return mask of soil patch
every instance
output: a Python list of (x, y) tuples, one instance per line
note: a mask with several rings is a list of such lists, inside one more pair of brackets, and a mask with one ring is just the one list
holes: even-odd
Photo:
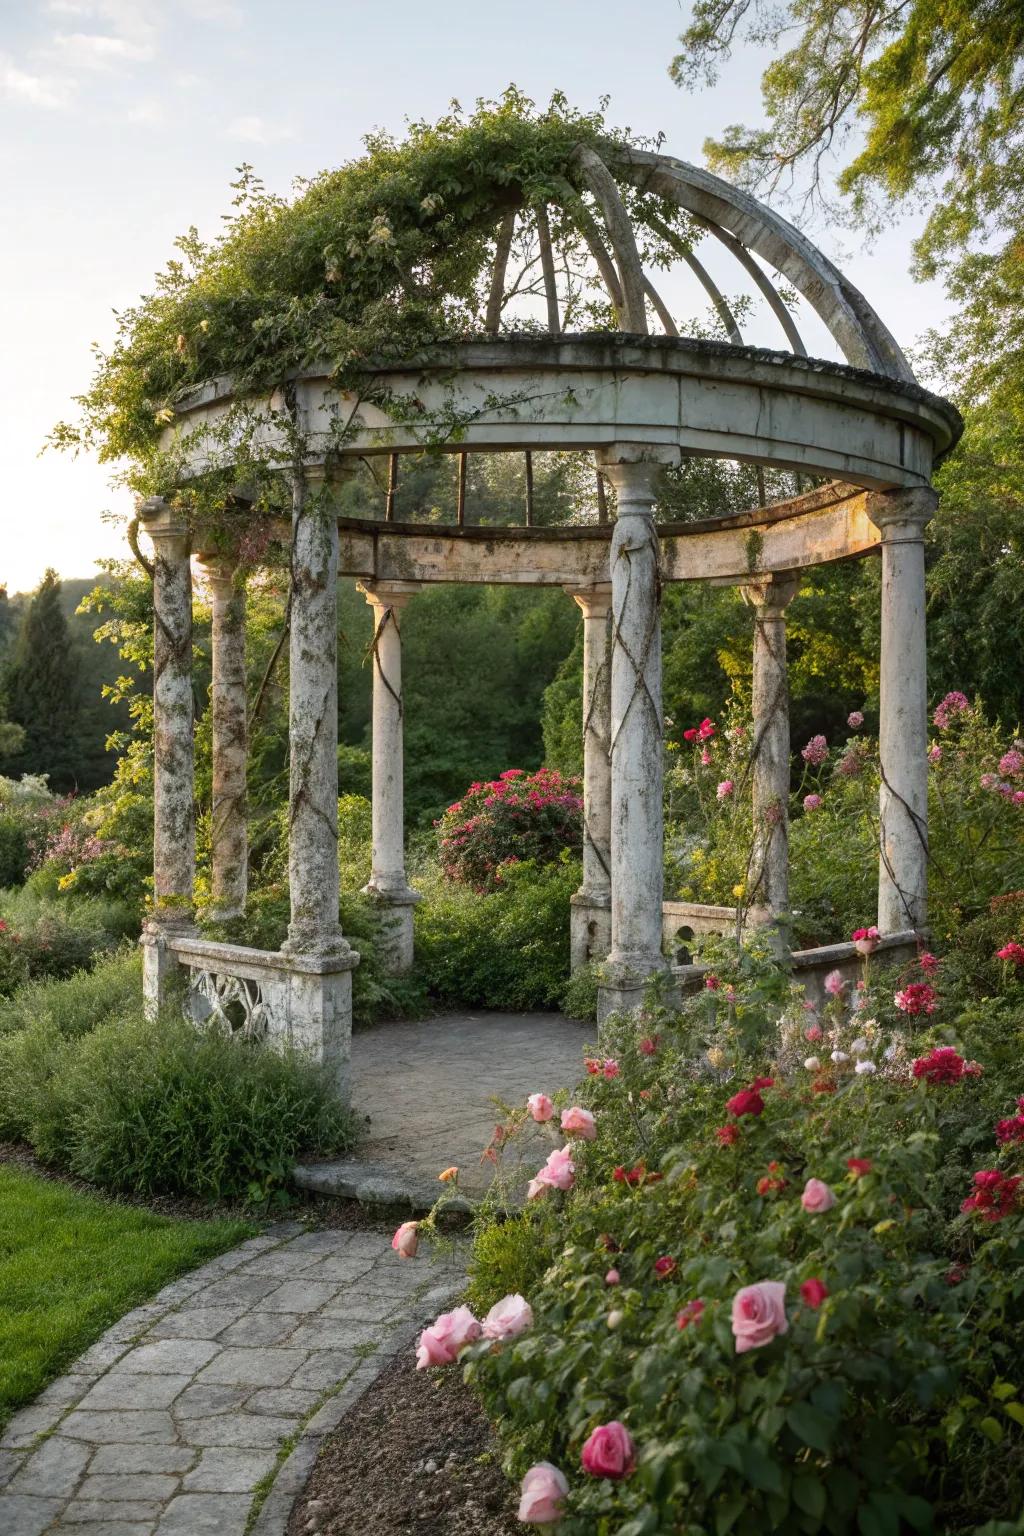
[(324, 1444), (306, 1490), (292, 1512), (287, 1536), (363, 1536), (371, 1530), (375, 1536), (511, 1536), (523, 1530), (516, 1518), (518, 1496), (501, 1471), (498, 1445), (489, 1421), (456, 1369), (416, 1372), (412, 1349), (406, 1350), (386, 1368)]

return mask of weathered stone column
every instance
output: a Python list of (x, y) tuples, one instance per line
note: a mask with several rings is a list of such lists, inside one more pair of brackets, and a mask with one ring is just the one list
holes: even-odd
[(210, 588), (212, 604), (212, 744), (213, 774), (212, 797), (212, 917), (224, 921), (243, 913), (247, 894), (247, 708), (245, 667), (246, 649), (246, 599), (244, 586), (236, 584), (236, 564), (226, 557), (204, 556), (199, 562)]
[(583, 870), (581, 886), (571, 899), (571, 967), (574, 971), (591, 960), (606, 960), (611, 948), (611, 780), (610, 755), (611, 673), (611, 585), (605, 582), (585, 589), (566, 589), (583, 612), (584, 633), (583, 694), (584, 813)]
[(799, 588), (799, 574), (770, 576), (746, 586), (742, 593), (754, 612), (752, 699), (753, 725), (753, 844), (746, 904), (767, 909), (778, 936), (780, 949), (789, 950), (789, 923), (788, 811), (790, 770), (790, 737), (786, 634), (786, 609)]
[(154, 545), (153, 590), (154, 620), (153, 708), (154, 716), (154, 901), (144, 932), (144, 1005), (151, 1015), (165, 1005), (178, 967), (165, 942), (171, 936), (192, 931), (195, 860), (192, 658), (192, 593), (189, 526), (181, 512), (156, 496), (140, 503), (139, 518)]
[(393, 975), (409, 971), (413, 962), (413, 907), (420, 897), (408, 884), (405, 870), (402, 657), (400, 612), (420, 587), (414, 582), (379, 582), (359, 585), (374, 613), (372, 720), (372, 855), (371, 878), (364, 890), (377, 899), (382, 908), (383, 940), (387, 968)]
[(291, 918), (282, 953), (309, 958), (291, 974), (289, 1030), (291, 1038), (332, 1068), (340, 1094), (348, 1096), (352, 1009), (351, 972), (360, 957), (344, 940), (339, 919), (337, 719), (337, 607), (338, 539), (336, 514), (327, 494), (322, 469), (293, 471), (289, 726), (290, 762), (289, 815), (289, 879)]
[(604, 454), (601, 466), (617, 492), (617, 513), (611, 546), (612, 638), (610, 736), (611, 788), (611, 946), (607, 984), (600, 989), (599, 1018), (614, 1010), (638, 1005), (646, 978), (667, 966), (662, 953), (663, 848), (663, 713), (662, 709), (659, 546), (653, 518), (655, 463), (643, 462), (629, 449), (615, 449)]
[(880, 679), (880, 864), (877, 925), (882, 933), (924, 928), (927, 914), (927, 697), (924, 528), (937, 506), (937, 494), (928, 486), (869, 496), (868, 512), (882, 533), (881, 672)]

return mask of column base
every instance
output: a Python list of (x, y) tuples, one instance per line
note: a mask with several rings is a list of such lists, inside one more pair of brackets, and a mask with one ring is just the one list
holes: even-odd
[(598, 990), (597, 1021), (599, 1026), (613, 1013), (633, 1013), (643, 1005), (645, 988), (652, 976), (665, 974), (670, 968), (663, 956), (631, 956), (617, 958), (611, 957), (603, 967)]
[(289, 927), (288, 935), (280, 949), (280, 953), (301, 956), (311, 956), (343, 960), (354, 954), (340, 927), (324, 928), (292, 923)]
[(570, 972), (575, 972), (588, 963), (605, 961), (611, 949), (611, 892), (589, 892), (581, 888), (570, 899)]
[(414, 961), (414, 907), (423, 897), (410, 887), (379, 887), (371, 880), (361, 891), (373, 900), (380, 916), (380, 942), (385, 975), (400, 975), (408, 973), (412, 968)]

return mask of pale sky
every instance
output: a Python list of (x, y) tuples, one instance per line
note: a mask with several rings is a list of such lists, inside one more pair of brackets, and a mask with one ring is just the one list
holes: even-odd
[[(67, 414), (91, 375), (91, 343), (110, 344), (113, 311), (131, 305), (170, 255), (173, 238), (191, 224), (212, 235), (228, 207), (235, 166), (248, 159), (273, 191), (287, 192), (293, 177), (339, 164), (359, 153), (362, 134), (380, 126), (400, 133), (406, 117), (434, 119), (457, 97), (466, 107), (513, 82), (542, 103), (558, 88), (586, 110), (609, 94), (608, 120), (648, 135), (664, 131), (667, 152), (700, 163), (703, 139), (731, 122), (756, 118), (760, 61), (748, 53), (731, 63), (715, 91), (687, 97), (666, 74), (688, 12), (688, 0), (515, 0), (390, 0), (376, 5), (347, 0), (5, 0), (0, 0), (0, 191), (4, 232), (0, 247), (0, 322), (4, 341), (0, 379), (0, 582), (15, 591), (34, 587), (49, 564), (66, 577), (90, 576), (99, 557), (123, 553), (121, 535), (102, 521), (103, 510), (127, 511), (126, 493), (110, 490), (107, 466), (39, 451), (53, 423)], [(897, 224), (868, 252), (821, 229), (813, 231), (906, 347), (945, 311), (940, 291), (911, 282), (906, 270), (916, 222)]]

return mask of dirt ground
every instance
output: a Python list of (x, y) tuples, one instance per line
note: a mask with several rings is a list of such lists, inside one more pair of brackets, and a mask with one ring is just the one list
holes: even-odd
[(501, 1471), (498, 1449), (490, 1424), (457, 1369), (416, 1372), (413, 1351), (409, 1348), (390, 1364), (325, 1443), (306, 1490), (293, 1511), (288, 1536), (362, 1536), (371, 1531), (377, 1536), (506, 1536), (524, 1530), (516, 1518), (518, 1496)]

